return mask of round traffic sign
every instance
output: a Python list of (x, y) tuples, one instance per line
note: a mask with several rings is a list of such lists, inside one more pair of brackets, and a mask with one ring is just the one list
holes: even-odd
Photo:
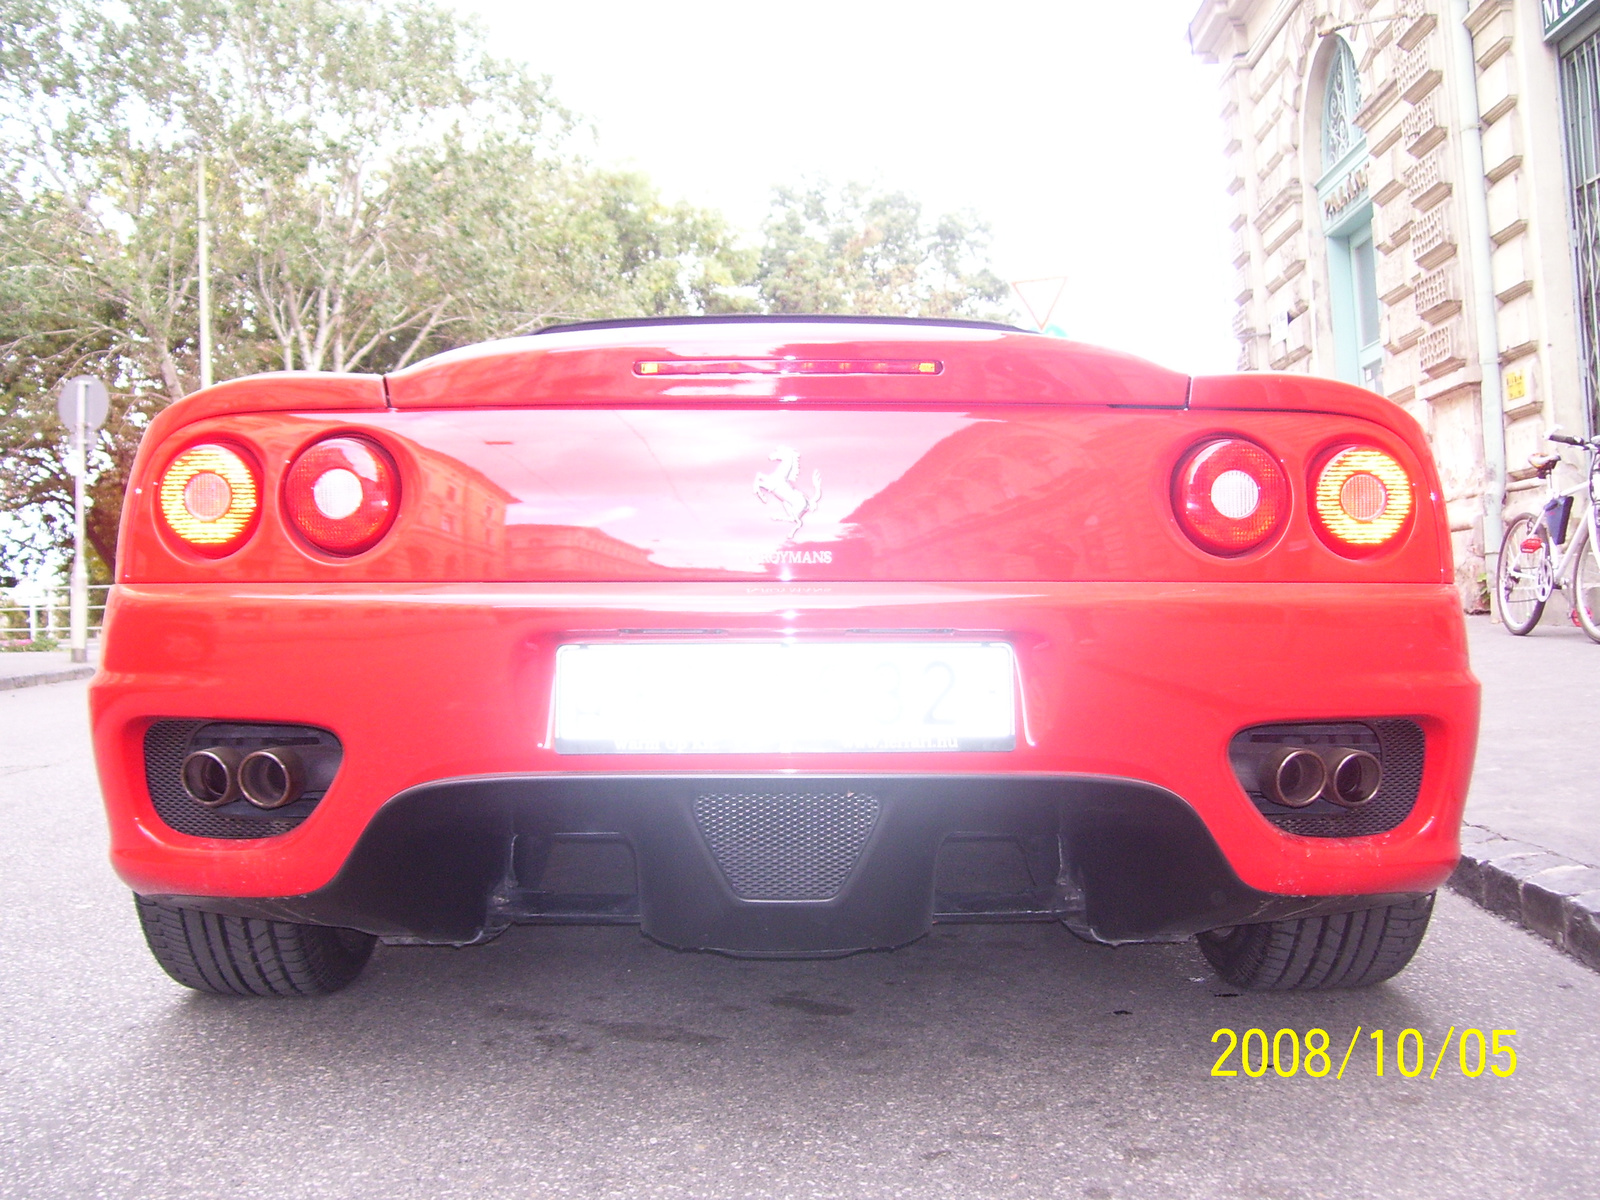
[(89, 432), (98, 429), (106, 417), (109, 406), (109, 394), (104, 384), (94, 376), (80, 375), (62, 382), (58, 402), (58, 415), (62, 423), (76, 435), (80, 400), (83, 406), (84, 421)]

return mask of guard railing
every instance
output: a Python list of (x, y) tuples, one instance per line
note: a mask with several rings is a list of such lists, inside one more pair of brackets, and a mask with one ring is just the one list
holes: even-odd
[[(67, 647), (70, 637), (70, 593), (66, 586), (41, 591), (18, 589), (0, 593), (0, 649), (46, 649)], [(88, 589), (88, 638), (99, 637), (110, 585), (90, 585)]]

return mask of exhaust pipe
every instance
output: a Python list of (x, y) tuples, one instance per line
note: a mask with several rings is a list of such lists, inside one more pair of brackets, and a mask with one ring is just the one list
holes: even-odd
[(186, 793), (199, 804), (208, 807), (219, 807), (234, 801), (239, 796), (239, 777), (240, 755), (236, 750), (226, 747), (212, 747), (191, 752), (183, 761), (181, 768), (181, 782)]
[(296, 801), (304, 790), (305, 772), (301, 757), (292, 748), (276, 747), (256, 750), (245, 757), (238, 768), (238, 786), (245, 800), (262, 809), (281, 808)]
[(1291, 808), (1301, 808), (1308, 805), (1322, 793), (1328, 780), (1328, 769), (1323, 760), (1315, 751), (1299, 746), (1282, 746), (1262, 763), (1259, 773), (1259, 784), (1264, 795), (1274, 803)]
[(1326, 752), (1327, 783), (1325, 789), (1325, 798), (1334, 803), (1349, 808), (1359, 807), (1371, 801), (1380, 788), (1382, 780), (1382, 767), (1378, 759), (1369, 752), (1357, 749), (1339, 748)]

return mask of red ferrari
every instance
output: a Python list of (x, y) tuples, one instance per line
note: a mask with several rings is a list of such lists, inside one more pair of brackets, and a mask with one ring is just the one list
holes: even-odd
[(629, 923), (670, 946), (755, 956), (824, 956), (907, 945), (939, 922), (1058, 920), (1079, 936), (1110, 944), (1191, 939), (1230, 983), (1257, 988), (1357, 987), (1399, 972), (1424, 937), (1434, 892), (1454, 866), (1478, 720), (1440, 487), (1421, 429), (1398, 407), (1355, 387), (1299, 376), (1186, 377), (1133, 358), (995, 325), (956, 321), (787, 317), (602, 321), (452, 352), (389, 376), (282, 374), (232, 380), (175, 403), (152, 423), (133, 469), (92, 717), (116, 869), (132, 889), (151, 951), (176, 981), (204, 991), (253, 995), (327, 993), (357, 976), (375, 943), (481, 943), (515, 923)]

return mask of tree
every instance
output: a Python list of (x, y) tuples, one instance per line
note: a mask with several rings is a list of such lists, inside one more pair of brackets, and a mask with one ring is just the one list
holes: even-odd
[(1007, 286), (987, 264), (988, 229), (970, 215), (944, 215), (928, 226), (922, 219), (921, 205), (901, 192), (876, 193), (856, 183), (834, 192), (818, 183), (806, 189), (777, 188), (767, 222), (756, 280), (764, 306), (770, 311), (1004, 319)]
[(90, 529), (101, 579), (113, 558), (122, 482), (150, 415), (198, 383), (195, 189), (203, 153), (213, 200), (214, 327), (218, 378), (271, 368), (385, 371), (454, 345), (527, 331), (555, 320), (712, 309), (750, 267), (716, 215), (662, 204), (642, 177), (595, 172), (562, 149), (568, 115), (549, 97), (547, 81), (488, 56), (477, 31), (425, 0), (130, 0), (114, 9), (91, 0), (0, 0), (0, 510), (26, 512), (30, 538), (7, 535), (10, 559), (32, 561), (68, 537), (71, 487), (64, 468), (66, 436), (52, 416), (55, 381), (86, 370), (108, 380), (115, 402), (96, 451)]

